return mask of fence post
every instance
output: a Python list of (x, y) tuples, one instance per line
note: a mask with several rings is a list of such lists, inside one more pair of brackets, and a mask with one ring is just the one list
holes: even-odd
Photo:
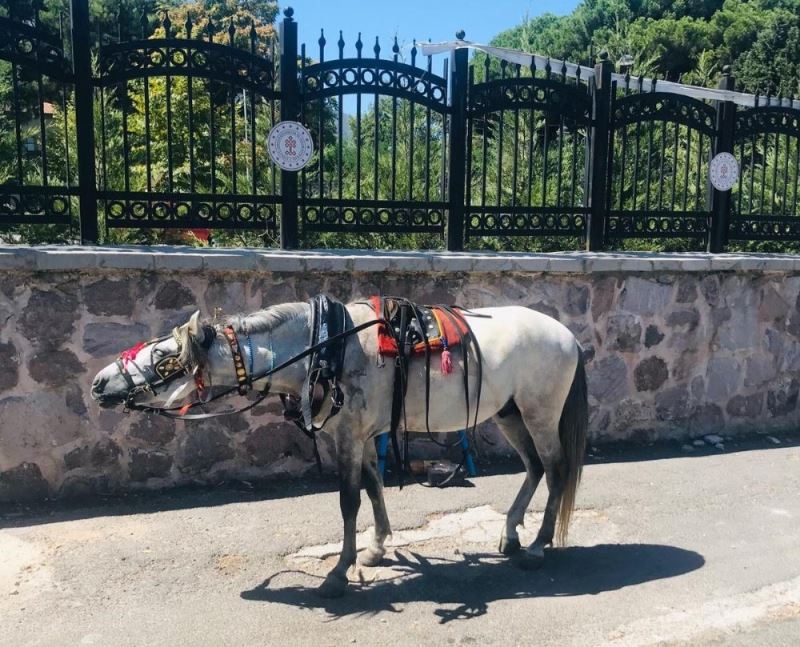
[[(731, 190), (721, 191), (709, 185), (711, 216), (711, 225), (707, 245), (707, 251), (713, 253), (723, 252), (727, 241), (731, 195)], [(723, 152), (733, 153), (733, 147), (736, 107), (732, 101), (716, 101), (716, 130), (713, 155)], [(718, 86), (722, 90), (735, 90), (735, 80), (731, 73), (731, 66), (723, 66), (723, 73)]]
[[(298, 49), (297, 24), (292, 18), (294, 11), (290, 6), (284, 10), (284, 17), (280, 25), (279, 37), (280, 43), (280, 121), (296, 121), (299, 117), (299, 88), (297, 74), (297, 55)], [(281, 195), (282, 205), (280, 225), (280, 241), (282, 249), (296, 249), (298, 245), (298, 217), (297, 172), (281, 170)]]
[(595, 67), (595, 86), (593, 94), (591, 147), (590, 154), (588, 190), (590, 211), (588, 219), (586, 246), (587, 251), (601, 250), (604, 244), (605, 222), (607, 213), (608, 165), (609, 139), (611, 127), (611, 77), (613, 66), (606, 52), (600, 52), (600, 62)]
[[(450, 101), (451, 106), (450, 141), (448, 176), (448, 193), (447, 250), (452, 251), (462, 251), (464, 247), (465, 187), (466, 151), (466, 122), (468, 75), (468, 52), (466, 48), (454, 49), (451, 56), (451, 70)], [(462, 30), (456, 33), (456, 37), (459, 41), (464, 39), (466, 33)]]
[(71, 32), (75, 86), (75, 105), (77, 146), (76, 150), (77, 158), (80, 208), (79, 214), (81, 240), (82, 244), (97, 244), (99, 235), (98, 224), (96, 174), (95, 167), (93, 97), (93, 86), (91, 65), (89, 5), (88, 0), (71, 0)]

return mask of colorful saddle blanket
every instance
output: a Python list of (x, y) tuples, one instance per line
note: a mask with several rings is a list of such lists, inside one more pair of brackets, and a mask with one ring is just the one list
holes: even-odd
[[(398, 338), (409, 347), (412, 355), (423, 355), (426, 351), (426, 343), (431, 352), (440, 352), (458, 345), (469, 329), (465, 322), (440, 306), (422, 306), (398, 299), (374, 296), (369, 299), (371, 305), (378, 316), (383, 316), (390, 324), (394, 331), (394, 335), (387, 330), (385, 325), (378, 325), (378, 343), (379, 353), (384, 356), (394, 357), (398, 355)], [(406, 332), (401, 330), (402, 315), (401, 310), (403, 306), (407, 308)]]

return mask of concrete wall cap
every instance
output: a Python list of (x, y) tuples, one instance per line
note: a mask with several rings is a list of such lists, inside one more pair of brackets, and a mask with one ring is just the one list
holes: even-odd
[(604, 252), (568, 252), (546, 253), (502, 252), (494, 254), (482, 252), (350, 250), (268, 250), (252, 248), (200, 248), (173, 246), (122, 246), (118, 247), (46, 246), (37, 247), (0, 245), (0, 271), (82, 271), (95, 269), (106, 270), (166, 270), (178, 272), (305, 272), (445, 272), (491, 273), (508, 271), (568, 273), (649, 272), (705, 272), (714, 271), (763, 273), (800, 271), (800, 256), (788, 254)]

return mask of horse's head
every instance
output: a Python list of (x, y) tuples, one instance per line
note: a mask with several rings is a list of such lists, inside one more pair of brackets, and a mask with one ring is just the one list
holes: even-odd
[(146, 342), (142, 342), (122, 352), (118, 358), (99, 372), (92, 383), (91, 396), (103, 407), (126, 405), (169, 406), (179, 398), (186, 397), (195, 386), (197, 373), (202, 370), (207, 350), (217, 335), (213, 327), (200, 325), (198, 310), (186, 324), (176, 327), (171, 334)]

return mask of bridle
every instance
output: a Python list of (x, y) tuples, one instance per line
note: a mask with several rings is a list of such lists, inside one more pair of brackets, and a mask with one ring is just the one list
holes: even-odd
[[(118, 371), (127, 384), (129, 389), (124, 399), (126, 412), (133, 410), (141, 410), (135, 399), (139, 394), (148, 392), (153, 395), (157, 395), (157, 390), (192, 372), (197, 390), (201, 395), (207, 390), (198, 366), (192, 371), (179, 360), (182, 350), (182, 346), (176, 329), (170, 334), (161, 336), (146, 342), (140, 342), (130, 349), (123, 351), (115, 361)], [(147, 347), (156, 345), (173, 337), (176, 342), (177, 350), (162, 357), (152, 366), (142, 366), (135, 361), (139, 352)], [(216, 330), (209, 326), (205, 326), (202, 346), (206, 351), (211, 347), (216, 336)], [(127, 368), (128, 364), (133, 364), (144, 379), (144, 384), (136, 385)], [(164, 408), (169, 411), (174, 408)]]
[[(269, 369), (256, 373), (252, 372), (252, 347), (250, 351), (251, 363), (249, 374), (245, 368), (237, 335), (231, 326), (225, 326), (222, 331), (231, 349), (237, 385), (229, 388), (205, 399), (174, 407), (160, 407), (135, 403), (135, 397), (144, 391), (156, 395), (156, 390), (186, 375), (193, 374), (198, 391), (205, 390), (199, 366), (191, 370), (178, 361), (182, 350), (180, 340), (175, 333), (163, 336), (124, 352), (115, 362), (129, 387), (125, 400), (125, 412), (138, 411), (152, 413), (175, 419), (186, 420), (199, 420), (213, 418), (245, 412), (260, 404), (270, 393), (271, 380), (260, 390), (257, 398), (241, 408), (201, 414), (188, 414), (189, 410), (202, 404), (207, 404), (236, 392), (240, 395), (246, 395), (252, 388), (253, 383), (265, 379), (305, 358), (318, 350), (372, 326), (383, 324), (391, 329), (387, 320), (379, 317), (344, 331), (306, 349), (277, 366), (272, 365)], [(148, 366), (144, 369), (135, 363), (135, 350), (169, 339), (172, 335), (176, 339), (178, 352), (164, 356), (152, 369)], [(220, 331), (216, 327), (204, 326), (205, 334), (201, 346), (207, 351), (215, 341)], [(143, 385), (136, 385), (126, 368), (126, 362), (133, 362), (146, 381)], [(134, 356), (125, 355), (130, 352)]]

